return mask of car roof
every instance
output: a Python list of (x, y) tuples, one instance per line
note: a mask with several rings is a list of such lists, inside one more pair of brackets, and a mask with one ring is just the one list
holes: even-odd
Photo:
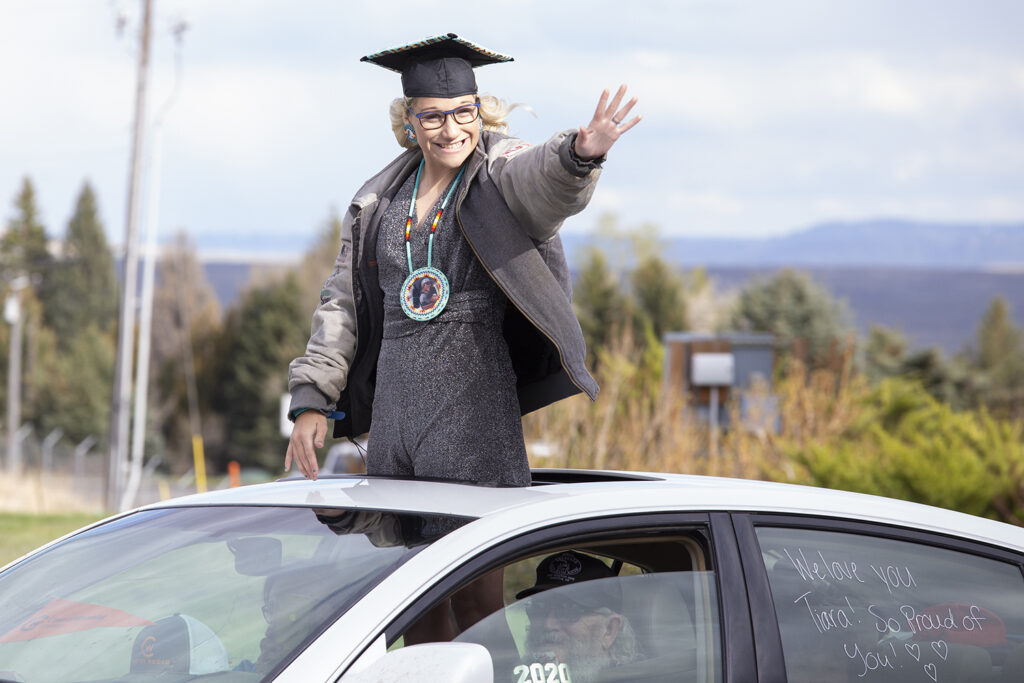
[(479, 518), (507, 515), (517, 520), (607, 516), (662, 511), (723, 511), (804, 515), (872, 522), (955, 535), (1024, 552), (1024, 528), (944, 509), (887, 498), (828, 489), (760, 481), (691, 475), (583, 470), (533, 469), (533, 487), (500, 488), (441, 481), (353, 475), (328, 475), (311, 482), (300, 477), (194, 495), (146, 506), (151, 509), (171, 506), (266, 505), (357, 508), (449, 514)]

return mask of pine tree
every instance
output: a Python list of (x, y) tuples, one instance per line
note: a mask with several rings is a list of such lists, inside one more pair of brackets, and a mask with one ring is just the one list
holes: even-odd
[(651, 254), (641, 259), (631, 275), (632, 293), (635, 300), (638, 317), (649, 323), (657, 340), (661, 340), (666, 332), (687, 330), (687, 308), (686, 297), (687, 283), (684, 277), (658, 256)]
[(1007, 301), (1002, 297), (996, 297), (991, 301), (982, 318), (977, 331), (977, 363), (980, 369), (989, 371), (1001, 368), (1024, 351), (1024, 336), (1019, 328), (1013, 324)]
[[(62, 429), (66, 439), (76, 443), (91, 435), (101, 441), (109, 426), (109, 416), (115, 349), (112, 331), (101, 331), (95, 324), (88, 324), (65, 340), (59, 340), (53, 329), (43, 328), (40, 341), (40, 355), (46, 360), (37, 365), (38, 371), (31, 379), (35, 389), (35, 399), (32, 406), (32, 417), (40, 434), (46, 434), (56, 428)], [(63, 344), (64, 351), (57, 352), (58, 344)]]
[(44, 275), (43, 300), (44, 324), (56, 331), (59, 349), (67, 349), (75, 335), (91, 324), (100, 332), (107, 332), (113, 329), (116, 321), (118, 302), (117, 285), (112, 254), (97, 212), (96, 197), (89, 183), (84, 182), (77, 201), (75, 211), (68, 225), (62, 256)]
[(308, 315), (293, 304), (298, 297), (299, 285), (294, 273), (246, 293), (239, 307), (231, 312), (226, 320), (219, 358), (217, 387), (215, 391), (215, 409), (224, 415), (225, 440), (223, 448), (219, 455), (222, 461), (232, 460), (277, 470), (282, 466), (286, 442), (279, 432), (280, 397), (287, 392), (287, 369), (290, 361), (303, 353), (308, 334)]
[(980, 398), (992, 411), (1005, 416), (1024, 417), (1024, 332), (1015, 325), (1011, 317), (1007, 301), (1001, 297), (995, 297), (987, 308), (977, 330), (977, 348), (973, 354), (973, 364), (980, 375)]
[(900, 377), (918, 382), (932, 397), (957, 409), (969, 406), (968, 398), (970, 391), (969, 378), (958, 361), (949, 362), (938, 347), (910, 351), (907, 339), (899, 332), (880, 326), (873, 326), (864, 347), (865, 373), (870, 382), (876, 383), (886, 379)]
[(80, 440), (88, 436), (102, 438), (107, 430), (115, 348), (114, 332), (117, 304), (116, 282), (112, 257), (97, 212), (95, 195), (88, 183), (84, 183), (78, 198), (75, 212), (69, 224), (61, 256), (39, 274), (42, 327), (29, 349), (33, 362), (26, 364), (26, 393), (27, 415), (44, 432), (60, 427), (67, 438)]
[[(25, 177), (14, 202), (14, 213), (7, 223), (6, 230), (0, 239), (0, 274), (7, 283), (20, 282), (17, 297), (20, 307), (23, 341), (22, 387), (21, 398), (23, 422), (31, 422), (35, 416), (34, 406), (38, 400), (37, 388), (41, 378), (53, 365), (40, 344), (41, 330), (40, 319), (41, 315), (40, 294), (43, 276), (48, 272), (50, 261), (47, 236), (36, 205), (35, 189), (30, 179)], [(6, 389), (6, 364), (3, 365), (3, 382)], [(1, 349), (5, 357), (10, 347)]]
[(45, 228), (41, 222), (36, 203), (34, 186), (29, 178), (24, 177), (21, 189), (15, 199), (15, 214), (8, 222), (6, 231), (0, 239), (0, 250), (5, 268), (11, 275), (18, 274), (38, 275), (46, 270), (50, 259), (47, 247), (48, 241)]
[(870, 330), (868, 338), (863, 348), (864, 352), (864, 371), (870, 381), (876, 382), (886, 378), (897, 376), (903, 372), (903, 365), (906, 359), (908, 344), (906, 337), (898, 331), (878, 325), (873, 325)]
[[(635, 256), (633, 269), (630, 275), (631, 292), (634, 314), (634, 331), (636, 340), (644, 340), (648, 329), (655, 340), (660, 341), (666, 332), (688, 330), (687, 302), (693, 282), (662, 258), (663, 245), (658, 241), (659, 231), (656, 225), (647, 224), (632, 230), (627, 234)], [(610, 219), (606, 219), (606, 229), (612, 236), (620, 232)]]
[(827, 290), (816, 284), (805, 274), (786, 268), (769, 279), (755, 282), (741, 291), (730, 321), (731, 328), (740, 331), (769, 332), (775, 335), (781, 348), (803, 356), (811, 367), (822, 367), (833, 362), (836, 350), (844, 344), (851, 332), (844, 306), (834, 300)]
[(579, 272), (573, 288), (573, 302), (582, 330), (589, 355), (594, 358), (614, 335), (630, 322), (631, 315), (629, 303), (618, 277), (612, 270), (605, 255), (598, 249), (592, 247), (587, 255), (587, 259)]

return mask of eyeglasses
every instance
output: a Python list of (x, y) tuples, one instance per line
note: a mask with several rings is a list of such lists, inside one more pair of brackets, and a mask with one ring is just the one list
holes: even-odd
[(478, 119), (480, 103), (478, 102), (473, 104), (463, 105), (452, 110), (442, 111), (429, 111), (415, 114), (421, 125), (425, 130), (429, 130), (441, 128), (445, 123), (447, 116), (451, 115), (454, 120), (457, 124), (469, 124)]

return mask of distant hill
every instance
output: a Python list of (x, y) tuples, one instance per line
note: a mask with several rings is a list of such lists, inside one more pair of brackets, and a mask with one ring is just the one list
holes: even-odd
[(221, 306), (223, 312), (236, 303), (242, 291), (249, 285), (251, 273), (254, 267), (253, 263), (235, 262), (208, 261), (203, 264), (205, 275)]
[[(720, 290), (736, 290), (787, 265), (806, 271), (837, 298), (846, 301), (854, 323), (862, 335), (876, 324), (901, 330), (915, 347), (939, 346), (948, 354), (962, 350), (971, 341), (983, 311), (995, 295), (1006, 297), (1016, 324), (1024, 326), (1024, 225), (982, 225), (918, 223), (896, 220), (879, 220), (857, 223), (828, 223), (783, 236), (763, 239), (712, 239), (665, 237), (658, 239), (664, 259), (683, 267), (705, 266)], [(266, 258), (257, 263), (208, 260), (203, 266), (224, 310), (233, 305), (251, 277), (254, 268), (268, 266)], [(566, 233), (563, 237), (571, 268), (578, 268), (589, 245), (597, 245), (608, 253), (630, 253), (629, 245), (589, 235)]]
[[(906, 268), (815, 268), (799, 267), (837, 299), (843, 301), (860, 336), (865, 337), (872, 326), (879, 325), (902, 331), (913, 348), (938, 347), (949, 356), (973, 343), (982, 314), (994, 297), (1001, 296), (1009, 302), (1012, 318), (1018, 326), (1024, 326), (1024, 272), (993, 272), (978, 270)], [(711, 266), (707, 270), (718, 291), (736, 291), (759, 278), (769, 277), (779, 269), (770, 267), (752, 268)]]
[[(847, 266), (870, 267), (971, 268), (1024, 267), (1024, 224), (1004, 225), (923, 223), (892, 219), (879, 219), (870, 221), (850, 223), (827, 223), (784, 235), (766, 238), (694, 238), (670, 236), (659, 236), (662, 257), (680, 265), (777, 266)], [(562, 237), (572, 261), (576, 260), (577, 253), (588, 246), (595, 245), (607, 250), (620, 249), (624, 246), (617, 241), (590, 235), (566, 234)]]

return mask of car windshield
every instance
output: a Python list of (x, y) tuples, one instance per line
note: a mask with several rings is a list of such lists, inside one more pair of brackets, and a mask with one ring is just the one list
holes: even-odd
[(231, 680), (258, 681), (278, 672), (313, 638), (398, 565), (426, 545), (467, 522), (467, 518), (368, 510), (286, 507), (199, 507), (141, 511), (80, 533), (15, 566), (0, 576), (0, 679), (29, 683), (132, 680), (181, 681), (231, 671)]

